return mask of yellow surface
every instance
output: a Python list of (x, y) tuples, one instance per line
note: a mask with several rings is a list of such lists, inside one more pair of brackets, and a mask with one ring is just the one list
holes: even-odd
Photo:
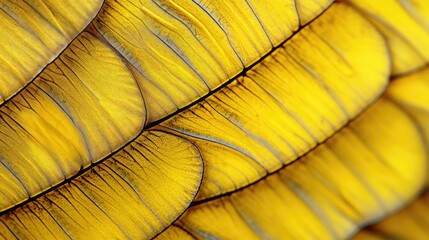
[(51, 187), (76, 174), (80, 169), (88, 167), (91, 162), (96, 162), (129, 141), (138, 134), (144, 124), (144, 106), (138, 85), (121, 60), (115, 53), (94, 37), (87, 33), (82, 33), (69, 47), (63, 54), (43, 71), (26, 89), (0, 108), (0, 182), (5, 183), (0, 185), (0, 211), (11, 207)]
[[(429, 67), (422, 70), (399, 78), (394, 79), (390, 85), (387, 92), (387, 96), (391, 98), (396, 103), (409, 113), (416, 121), (419, 126), (427, 144), (429, 150)], [(428, 177), (428, 185), (429, 183), (429, 175)]]
[(315, 1), (311, 0), (297, 0), (295, 1), (295, 5), (299, 18), (301, 26), (302, 25), (308, 24), (310, 21), (314, 19), (314, 16), (316, 16), (325, 10), (326, 10), (326, 5), (334, 1), (326, 0), (319, 0)]
[(247, 185), (291, 162), (331, 135), (375, 99), (383, 89), (387, 80), (388, 68), (388, 61), (382, 40), (370, 25), (349, 7), (342, 5), (334, 5), (309, 27), (303, 29), (280, 49), (275, 52), (234, 82), (201, 103), (160, 124), (171, 131), (179, 133), (193, 141), (200, 148), (206, 164), (204, 182), (197, 199), (202, 199), (228, 192)]
[[(429, 235), (429, 195), (426, 185), (426, 191), (417, 199), (408, 206), (399, 212), (362, 231), (354, 238), (359, 240), (368, 239), (383, 239), (387, 238), (394, 239), (427, 239)], [(394, 79), (387, 92), (387, 96), (411, 115), (422, 131), (426, 141), (426, 148), (429, 149), (429, 67), (420, 71)], [(429, 178), (426, 183), (429, 184)]]
[(347, 2), (359, 9), (363, 14), (374, 22), (385, 35), (388, 44), (392, 54), (392, 73), (396, 75), (405, 73), (420, 67), (429, 62), (429, 1), (425, 0), (402, 1), (396, 0), (374, 1), (372, 0), (347, 0)]
[(397, 208), (416, 194), (421, 188), (426, 176), (426, 154), (418, 129), (410, 118), (395, 105), (386, 100), (382, 99), (340, 132), (298, 161), (273, 174), (249, 187), (226, 196), (190, 208), (176, 223), (199, 238), (244, 239), (269, 238), (284, 239), (343, 239), (352, 234), (362, 225), (384, 216)]
[(361, 231), (354, 236), (353, 237), (352, 239), (355, 240), (382, 240), (391, 239), (395, 239), (394, 236), (390, 236), (380, 232), (374, 231), (369, 231), (366, 229), (362, 231)]
[[(141, 86), (148, 108), (148, 123), (155, 121), (189, 104), (239, 73), (246, 67), (255, 62), (299, 28), (299, 20), (294, 0), (284, 0), (268, 1), (252, 0), (220, 1), (216, 0), (202, 1), (178, 1), (164, 0), (158, 1), (140, 0), (107, 0), (100, 14), (94, 22), (95, 26), (107, 39), (136, 69), (135, 74)], [(307, 6), (306, 10), (300, 13), (300, 18), (312, 19), (329, 5), (331, 1), (321, 1), (318, 5), (311, 4)], [(300, 1), (304, 4), (313, 1)]]
[[(204, 237), (245, 238), (342, 238), (350, 236), (363, 225), (384, 217), (413, 197), (427, 178), (426, 154), (419, 130), (429, 131), (427, 114), (410, 113), (423, 126), (417, 127), (396, 104), (418, 111), (426, 106), (426, 97), (408, 99), (393, 91), (346, 128), (333, 135), (375, 101), (384, 89), (391, 71), (388, 46), (393, 55), (393, 74), (403, 73), (422, 65), (428, 58), (426, 49), (429, 45), (427, 33), (428, 3), (417, 0), (405, 5), (399, 1), (386, 6), (372, 1), (349, 1), (355, 8), (343, 3), (335, 4), (314, 21), (309, 23), (330, 5), (332, 1), (277, 1), (239, 0), (235, 1), (107, 0), (90, 28), (106, 38), (101, 40), (85, 31), (58, 57), (59, 52), (87, 25), (97, 11), (100, 2), (63, 2), (54, 6), (52, 1), (31, 1), (0, 3), (2, 25), (0, 63), (0, 78), (0, 103), (29, 82), (52, 60), (56, 58), (31, 84), (0, 108), (0, 238), (47, 239), (144, 239), (154, 237), (179, 217), (193, 201), (214, 198), (206, 203), (198, 202), (176, 223), (159, 237), (168, 239)], [(209, 93), (213, 95), (138, 136), (143, 127), (196, 101)], [(217, 92), (210, 92), (238, 74), (237, 78)], [(412, 90), (422, 95), (427, 85), (423, 84)], [(368, 20), (368, 15), (385, 36), (381, 35)], [(403, 89), (396, 79), (392, 88)], [(38, 194), (36, 198), (15, 206)]]
[(429, 194), (426, 190), (424, 194), (414, 201), (408, 206), (399, 212), (364, 230), (357, 234), (353, 239), (356, 240), (366, 240), (389, 239), (414, 239), (412, 240), (427, 239), (429, 236)]
[(189, 240), (196, 239), (195, 237), (185, 230), (177, 226), (172, 225), (172, 226), (169, 227), (163, 232), (158, 236), (155, 238), (158, 240), (179, 240), (177, 239), (184, 240)]
[(197, 149), (189, 142), (179, 137), (156, 131), (149, 131), (144, 133), (134, 142), (110, 158), (70, 182), (15, 210), (0, 217), (0, 237), (7, 238), (13, 235), (19, 238), (28, 239), (146, 239), (154, 236), (176, 219), (179, 214), (184, 211), (192, 200), (196, 193), (202, 177), (202, 163)]
[(84, 1), (86, 0), (62, 0), (60, 5), (57, 0), (0, 0), (0, 22), (1, 26), (0, 43), (1, 48), (0, 55), (0, 105), (21, 89), (28, 83), (50, 62), (66, 47), (68, 43), (86, 27), (95, 16), (102, 4), (103, 0)]

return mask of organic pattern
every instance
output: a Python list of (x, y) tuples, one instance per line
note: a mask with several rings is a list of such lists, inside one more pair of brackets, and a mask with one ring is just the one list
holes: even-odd
[[(414, 109), (427, 108), (425, 100), (414, 101), (415, 94), (423, 97), (425, 90), (417, 83), (426, 77), (425, 72), (407, 75), (425, 66), (428, 56), (429, 5), (424, 1), (389, 1), (388, 6), (369, 1), (268, 1), (246, 0), (223, 1), (115, 0), (79, 2), (23, 1), (2, 0), (0, 18), (6, 25), (0, 40), (6, 46), (0, 53), (0, 136), (0, 209), (0, 237), (6, 239), (77, 239), (218, 238), (262, 238), (325, 239), (350, 237), (361, 228), (392, 213), (416, 196), (426, 183), (427, 166), (426, 145), (427, 116)], [(387, 93), (383, 93), (392, 75), (410, 76), (409, 85), (396, 87), (406, 80), (395, 80)]]
[(66, 47), (68, 43), (82, 31), (91, 21), (95, 16), (102, 4), (102, 0), (86, 1), (74, 1), (66, 0), (59, 4), (54, 0), (28, 0), (24, 1), (12, 0), (2, 0), (0, 3), (0, 17), (2, 24), (2, 33), (0, 36), (0, 42), (2, 46), (2, 50), (0, 54), (0, 85), (0, 104), (7, 100), (13, 95), (27, 84), (50, 62), (57, 57), (60, 52)]
[[(364, 224), (384, 216), (415, 193), (414, 189), (420, 189), (426, 177), (426, 153), (418, 131), (412, 120), (399, 108), (384, 98), (376, 103), (358, 118), (330, 139), (294, 163), (251, 186), (227, 196), (191, 207), (179, 220), (176, 224), (194, 236), (212, 239), (241, 238), (248, 239), (269, 238), (277, 237), (283, 239), (345, 239), (360, 228)], [(397, 126), (401, 126), (401, 130), (393, 131)], [(401, 161), (405, 158), (409, 158), (408, 162)], [(163, 234), (170, 235), (169, 230)], [(401, 148), (396, 147), (402, 144)]]
[[(425, 239), (429, 234), (429, 220), (427, 216), (429, 212), (429, 200), (428, 187), (429, 179), (426, 173), (426, 184), (425, 189), (417, 199), (404, 209), (382, 221), (366, 229), (357, 235), (355, 239), (382, 239), (386, 238), (393, 239)], [(425, 68), (412, 74), (394, 79), (386, 95), (399, 106), (409, 113), (412, 118), (416, 121), (424, 136), (427, 145), (429, 138), (429, 107), (428, 103), (429, 89), (429, 68)]]
[(426, 48), (429, 44), (429, 5), (423, 1), (400, 1), (392, 0), (382, 1), (360, 0), (350, 0), (350, 4), (367, 16), (384, 35), (392, 56), (392, 74), (395, 75), (403, 74), (425, 66), (429, 60), (429, 53)]

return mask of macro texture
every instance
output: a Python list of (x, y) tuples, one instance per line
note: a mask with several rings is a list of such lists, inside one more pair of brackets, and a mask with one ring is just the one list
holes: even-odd
[[(426, 173), (426, 180), (424, 190), (417, 199), (404, 209), (380, 222), (366, 229), (356, 236), (355, 239), (421, 239), (426, 239), (429, 235), (429, 198), (428, 189), (429, 179)], [(389, 88), (387, 95), (392, 101), (407, 112), (412, 117), (419, 127), (425, 139), (426, 145), (429, 141), (429, 79), (429, 68), (425, 68), (421, 70), (406, 76), (396, 78)]]
[(0, 104), (7, 100), (25, 86), (53, 60), (57, 57), (64, 48), (92, 21), (102, 4), (102, 0), (85, 1), (81, 0), (76, 1), (66, 0), (59, 3), (53, 0), (29, 0), (25, 1), (13, 0), (2, 0), (0, 3), (0, 17), (2, 32), (0, 36), (0, 43), (2, 47), (0, 54)]
[[(424, 0), (400, 1), (334, 0), (280, 0), (270, 1), (248, 0), (219, 1), (211, 0), (106, 0), (102, 1), (0, 0), (0, 20), (2, 24), (0, 59), (0, 212), (0, 239), (342, 239), (346, 238), (375, 239), (386, 237), (417, 238), (429, 237), (427, 212), (429, 208), (425, 190), (428, 182), (429, 104), (429, 3)], [(396, 227), (403, 223), (413, 231), (413, 235)]]

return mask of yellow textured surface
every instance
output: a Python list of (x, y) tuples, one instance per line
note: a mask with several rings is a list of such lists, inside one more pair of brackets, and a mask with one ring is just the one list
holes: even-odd
[(389, 69), (384, 43), (368, 22), (346, 5), (335, 5), (291, 39), (286, 44), (246, 73), (246, 77), (241, 77), (201, 103), (160, 124), (171, 131), (181, 134), (192, 141), (200, 148), (206, 164), (204, 182), (198, 198), (203, 199), (234, 190), (247, 185), (291, 162), (331, 135), (375, 99), (383, 89)]
[(346, 0), (358, 9), (367, 17), (373, 21), (385, 35), (388, 44), (392, 54), (393, 74), (401, 74), (415, 69), (429, 63), (429, 1), (425, 0), (414, 0), (410, 1), (388, 0), (383, 1), (363, 0)]
[(325, 0), (316, 0), (318, 1), (310, 0), (296, 0), (295, 3), (295, 7), (296, 7), (300, 22), (301, 25), (304, 25), (308, 23), (312, 20), (313, 20), (313, 16), (318, 14), (323, 11), (326, 10), (326, 5), (332, 2), (333, 1)]
[[(389, 97), (411, 115), (419, 126), (427, 144), (429, 150), (429, 67), (422, 70), (399, 78), (394, 79), (390, 85), (387, 92), (387, 96)], [(428, 178), (428, 185), (429, 183), (429, 176)]]
[(196, 239), (195, 237), (185, 230), (177, 226), (172, 225), (159, 235), (155, 238), (158, 240), (179, 240), (177, 239), (184, 240), (189, 240)]
[[(325, 11), (332, 1), (254, 0), (217, 1), (171, 0), (107, 0), (88, 30), (82, 31), (97, 11), (101, 1), (55, 3), (41, 0), (0, 1), (1, 37), (0, 70), (0, 239), (150, 239), (168, 227), (193, 203), (187, 213), (158, 237), (166, 239), (225, 238), (269, 238), (324, 239), (349, 237), (363, 226), (378, 220), (395, 211), (416, 194), (427, 179), (427, 152), (422, 142), (421, 129), (429, 136), (427, 86), (421, 81), (429, 72), (425, 71), (406, 77), (410, 85), (394, 80), (388, 94), (355, 121), (341, 129), (378, 98), (388, 81), (392, 60), (394, 74), (402, 74), (425, 64), (427, 59), (429, 7), (426, 1), (394, 1), (384, 4), (368, 1), (340, 1)], [(183, 110), (162, 122), (154, 122), (178, 111)], [(408, 218), (403, 225), (415, 227)], [(367, 231), (366, 237), (376, 236)]]
[(145, 132), (131, 144), (102, 163), (60, 187), (0, 217), (0, 238), (8, 238), (13, 235), (17, 238), (32, 239), (144, 239), (153, 237), (172, 222), (180, 213), (184, 211), (195, 195), (201, 180), (202, 172), (202, 163), (197, 149), (189, 142), (173, 135), (155, 131)]
[(429, 236), (429, 194), (426, 190), (424, 194), (414, 201), (408, 206), (402, 210), (372, 226), (365, 229), (356, 235), (353, 239), (356, 240), (400, 239), (414, 239), (412, 240), (427, 239)]
[(139, 88), (137, 84), (123, 62), (108, 48), (89, 33), (84, 33), (72, 43), (68, 49), (22, 92), (0, 108), (0, 181), (8, 184), (0, 184), (0, 211), (4, 210), (61, 182), (109, 154), (137, 135), (144, 124), (144, 107)]
[[(107, 0), (100, 14), (94, 22), (95, 26), (107, 39), (136, 69), (137, 78), (143, 87), (142, 91), (148, 106), (148, 123), (155, 121), (183, 107), (199, 98), (241, 72), (244, 68), (257, 61), (264, 55), (299, 28), (299, 20), (295, 4), (293, 0), (259, 1), (253, 0), (219, 1), (215, 0), (203, 1), (175, 1), (163, 0), (155, 1), (121, 0), (117, 1)], [(311, 5), (306, 12), (300, 14), (307, 19), (313, 19), (329, 5), (331, 1), (323, 1), (318, 5)]]
[(60, 5), (57, 0), (0, 0), (0, 21), (1, 25), (0, 44), (1, 48), (0, 55), (0, 105), (21, 89), (28, 83), (50, 62), (66, 47), (68, 43), (86, 27), (95, 16), (103, 2), (102, 0), (84, 1), (86, 0), (62, 0)]
[(422, 186), (426, 172), (426, 153), (418, 130), (410, 118), (391, 102), (382, 99), (340, 132), (295, 163), (249, 187), (218, 199), (192, 207), (175, 223), (199, 238), (246, 239), (267, 238), (290, 239), (342, 239), (352, 234), (364, 224), (384, 216), (397, 208), (414, 196)]
[[(387, 218), (382, 220), (378, 223), (367, 228), (354, 237), (358, 240), (383, 239), (427, 239), (429, 236), (429, 199), (428, 186), (426, 186), (426, 190), (419, 198), (412, 202), (409, 206)], [(394, 79), (387, 91), (387, 96), (412, 116), (420, 128), (426, 140), (426, 149), (429, 149), (429, 67), (420, 71)], [(426, 183), (429, 183), (429, 178)]]

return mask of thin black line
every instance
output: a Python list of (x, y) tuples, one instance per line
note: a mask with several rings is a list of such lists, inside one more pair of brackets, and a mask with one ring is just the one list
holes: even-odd
[(312, 152), (321, 145), (325, 144), (328, 141), (335, 136), (345, 128), (349, 126), (356, 119), (368, 111), (368, 109), (380, 98), (374, 98), (361, 112), (350, 119), (342, 126), (335, 131), (329, 136), (324, 140), (318, 143), (313, 147), (311, 148), (305, 153), (297, 158), (293, 161), (287, 164), (285, 164), (280, 168), (263, 176), (257, 180), (247, 185), (231, 191), (207, 198), (201, 200), (197, 200), (191, 203), (191, 207), (195, 206), (212, 201), (213, 200), (228, 196), (247, 188), (260, 182), (264, 180), (268, 177), (274, 175), (288, 167), (299, 162), (303, 158), (307, 156), (308, 154)]
[(104, 7), (105, 0), (102, 0), (102, 2), (99, 7), (99, 8), (96, 12), (91, 19), (88, 19), (89, 21), (87, 25), (83, 26), (81, 32), (77, 33), (75, 37), (71, 39), (70, 40), (68, 44), (64, 46), (64, 48), (59, 52), (54, 57), (51, 61), (48, 61), (44, 67), (40, 69), (40, 71), (29, 81), (21, 87), (18, 91), (11, 95), (6, 99), (5, 99), (3, 103), (0, 103), (0, 107), (2, 107), (13, 99), (29, 86), (30, 84), (34, 82), (35, 79), (39, 77), (39, 75), (43, 73), (52, 63), (61, 56), (63, 52), (65, 52), (74, 41), (76, 39), (83, 33), (84, 33), (86, 28), (91, 25), (94, 20), (98, 15), (100, 12), (102, 8), (103, 5)]
[[(143, 127), (143, 128), (135, 137), (131, 139), (121, 147), (102, 158), (98, 161), (79, 171), (73, 175), (63, 181), (52, 187), (41, 192), (14, 206), (0, 212), (0, 216), (7, 214), (28, 203), (44, 195), (57, 189), (65, 184), (70, 182), (83, 174), (89, 170), (102, 163), (107, 159), (113, 156), (117, 153), (121, 151), (127, 146), (133, 142), (142, 135), (142, 133), (150, 128), (155, 126), (190, 108), (202, 102), (206, 99), (222, 89), (234, 81), (241, 76), (245, 76), (247, 71), (248, 71), (257, 65), (272, 54), (275, 50), (282, 48), (285, 43), (287, 42), (297, 34), (304, 28), (309, 25), (317, 19), (327, 11), (332, 6), (333, 2), (318, 15), (310, 21), (304, 25), (299, 27), (294, 33), (283, 41), (278, 45), (273, 48), (258, 60), (247, 67), (244, 68), (243, 71), (238, 74), (216, 88), (210, 91), (205, 95), (201, 97), (197, 100), (174, 112), (160, 119), (150, 123)], [(266, 176), (257, 181), (257, 182), (264, 178), (270, 175), (266, 175)], [(371, 105), (370, 103), (367, 107)], [(195, 204), (191, 204), (191, 206)]]

